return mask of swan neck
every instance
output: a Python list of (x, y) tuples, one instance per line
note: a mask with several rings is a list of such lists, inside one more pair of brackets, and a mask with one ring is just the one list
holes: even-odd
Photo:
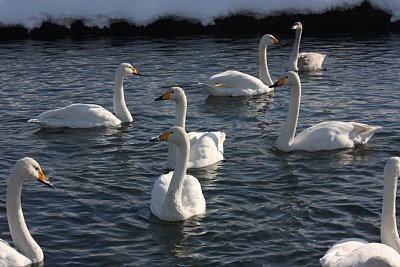
[(184, 129), (185, 129), (185, 125), (187, 109), (187, 101), (186, 97), (182, 97), (176, 103), (176, 112), (175, 121), (174, 125), (177, 126), (181, 127)]
[(302, 33), (302, 29), (297, 29), (296, 31), (294, 45), (292, 51), (291, 56), (289, 60), (288, 64), (286, 68), (287, 71), (298, 71), (298, 66), (297, 68), (298, 63), (299, 51), (301, 37)]
[(270, 76), (269, 69), (268, 71), (267, 56), (267, 46), (263, 40), (263, 38), (260, 42), (259, 47), (259, 73), (260, 79), (265, 85), (269, 86), (273, 84), (273, 82)]
[(296, 84), (291, 86), (291, 96), (289, 109), (287, 117), (282, 131), (278, 138), (277, 142), (277, 146), (279, 150), (284, 151), (289, 151), (293, 150), (292, 146), (294, 139), (296, 131), (300, 106), (301, 94), (301, 86), (300, 81), (297, 77)]
[(180, 214), (184, 213), (184, 208), (182, 204), (182, 196), (183, 184), (186, 173), (187, 167), (187, 163), (189, 159), (189, 141), (186, 135), (185, 140), (181, 145), (177, 145), (177, 156), (174, 170), (167, 193), (164, 203), (163, 210), (166, 211), (175, 213)]
[(124, 95), (123, 83), (124, 75), (123, 75), (117, 71), (115, 78), (115, 83), (114, 94), (113, 98), (114, 112), (117, 118), (121, 120), (122, 123), (127, 122), (132, 122), (133, 120), (132, 116), (127, 108), (125, 100)]
[(385, 173), (384, 182), (383, 204), (382, 208), (381, 223), (381, 242), (393, 248), (400, 254), (400, 240), (397, 228), (396, 217), (396, 201), (397, 183), (398, 177), (393, 177), (393, 173)]
[(25, 222), (25, 221), (21, 205), (21, 193), (23, 181), (22, 179), (13, 173), (12, 172), (10, 179), (7, 189), (6, 198), (6, 204), (7, 216), (10, 233), (12, 237), (15, 246), (18, 251), (23, 255), (32, 261), (32, 263), (35, 263), (43, 261), (43, 252), (39, 245), (35, 241), (30, 234)]

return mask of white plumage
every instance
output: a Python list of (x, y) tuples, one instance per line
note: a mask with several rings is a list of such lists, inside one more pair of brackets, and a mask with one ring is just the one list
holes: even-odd
[(126, 106), (123, 88), (123, 80), (125, 76), (136, 75), (142, 75), (128, 63), (121, 63), (117, 70), (115, 77), (115, 84), (113, 100), (115, 115), (101, 106), (93, 104), (72, 104), (66, 107), (56, 109), (47, 111), (39, 115), (37, 119), (31, 119), (27, 122), (39, 124), (42, 127), (49, 128), (64, 127), (73, 128), (77, 128), (108, 127), (120, 125), (121, 123), (128, 122), (132, 122), (133, 120), (132, 116)]
[[(189, 132), (188, 135), (190, 142), (190, 153), (188, 165), (188, 168), (199, 168), (214, 164), (215, 163), (224, 159), (223, 154), (223, 144), (225, 140), (225, 133), (220, 131), (214, 131), (210, 132)], [(157, 101), (164, 100), (173, 100), (176, 104), (176, 113), (174, 125), (185, 129), (187, 106), (187, 100), (186, 95), (183, 89), (179, 87), (172, 87), (171, 90), (165, 92), (155, 100)], [(167, 163), (167, 167), (170, 169), (174, 169), (177, 153), (176, 146), (173, 144), (169, 144)]]
[(210, 77), (206, 82), (202, 84), (208, 93), (213, 96), (246, 96), (257, 95), (266, 93), (270, 93), (273, 89), (268, 87), (273, 83), (269, 73), (267, 62), (267, 46), (273, 44), (282, 44), (275, 37), (269, 34), (266, 34), (261, 38), (259, 46), (259, 74), (260, 78), (257, 78), (248, 74), (233, 70), (229, 70), (221, 73), (216, 74)]
[(296, 136), (296, 131), (299, 113), (301, 96), (301, 83), (297, 72), (289, 71), (286, 76), (281, 77), (273, 86), (287, 85), (291, 87), (291, 99), (288, 114), (282, 131), (277, 140), (276, 144), (278, 149), (285, 152), (296, 150), (314, 151), (327, 150), (331, 150), (343, 148), (351, 148), (358, 144), (363, 144), (367, 143), (374, 133), (382, 127), (372, 126), (366, 124), (354, 122), (329, 121), (316, 124), (302, 131)]

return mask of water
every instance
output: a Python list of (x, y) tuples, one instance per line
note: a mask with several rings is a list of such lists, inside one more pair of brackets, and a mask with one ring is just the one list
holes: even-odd
[[(1, 146), (0, 177), (0, 238), (11, 241), (6, 221), (5, 200), (6, 182), (15, 160), (29, 155), (38, 161), (55, 188), (48, 188), (38, 183), (25, 183), (22, 198), (25, 217), (31, 232), (46, 254), (44, 266), (319, 266), (318, 260), (332, 244), (343, 238), (356, 237), (379, 243), (379, 234), (382, 191), (383, 167), (389, 157), (399, 155), (399, 111), (400, 34), (371, 35), (367, 36), (341, 35), (317, 38), (303, 38), (301, 50), (327, 53), (326, 70), (311, 74), (302, 74), (303, 92), (298, 131), (315, 123), (326, 120), (357, 121), (384, 127), (366, 146), (336, 151), (312, 153), (303, 152), (281, 153), (274, 146), (288, 109), (290, 92), (285, 86), (276, 89), (275, 95), (235, 98), (210, 98), (197, 83), (220, 71), (231, 68), (258, 75), (258, 36), (197, 36), (169, 38), (149, 38), (143, 37), (87, 39), (83, 40), (65, 39), (49, 41), (0, 41), (0, 142)], [(221, 130), (226, 133), (225, 150), (226, 160), (208, 168), (190, 171), (201, 183), (207, 204), (207, 214), (183, 222), (165, 223), (151, 216), (149, 207), (151, 190), (154, 180), (166, 170), (167, 143), (148, 143), (150, 138), (163, 132), (172, 124), (175, 111), (173, 102), (158, 102), (152, 101), (169, 87), (176, 84), (183, 86), (188, 97), (187, 130)], [(134, 117), (134, 123), (117, 128), (80, 130), (41, 130), (25, 121), (44, 111), (78, 102), (100, 104), (112, 110), (112, 90), (115, 71), (120, 62), (130, 62), (146, 77), (130, 77), (125, 80), (125, 94), (128, 106)], [(268, 50), (268, 61), (271, 74), (275, 81), (284, 71), (283, 67), (289, 57), (293, 36), (275, 36), (290, 44), (285, 47), (273, 47)]]

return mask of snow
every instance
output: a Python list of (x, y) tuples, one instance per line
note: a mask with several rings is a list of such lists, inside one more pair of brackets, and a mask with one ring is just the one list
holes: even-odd
[[(117, 20), (125, 20), (130, 23), (139, 26), (145, 26), (163, 18), (173, 18), (177, 20), (188, 20), (194, 22), (199, 22), (204, 26), (213, 24), (215, 19), (228, 17), (234, 15), (250, 15), (256, 18), (262, 18), (273, 15), (284, 14), (319, 14), (336, 9), (348, 9), (360, 5), (365, 0), (62, 0), (0, 0), (0, 26), (12, 26), (19, 25), (29, 29), (40, 27), (43, 22), (49, 21), (64, 26), (69, 27), (73, 21), (80, 20), (88, 26), (106, 27)], [(391, 15), (391, 21), (400, 20), (400, 0), (366, 0), (374, 7), (384, 11)]]

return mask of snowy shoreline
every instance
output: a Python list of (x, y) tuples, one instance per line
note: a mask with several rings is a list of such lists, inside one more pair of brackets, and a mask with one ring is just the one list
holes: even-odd
[(145, 26), (138, 26), (131, 23), (124, 19), (117, 19), (110, 21), (109, 25), (103, 27), (93, 26), (88, 26), (81, 20), (73, 20), (68, 26), (50, 22), (52, 21), (43, 22), (40, 27), (36, 27), (29, 29), (23, 26), (0, 26), (0, 38), (56, 38), (70, 36), (92, 36), (155, 35), (211, 34), (255, 34), (271, 32), (289, 33), (291, 25), (296, 21), (301, 21), (306, 29), (305, 34), (318, 34), (322, 33), (326, 34), (342, 32), (354, 32), (367, 33), (371, 32), (400, 31), (400, 21), (391, 21), (392, 15), (374, 7), (366, 1), (360, 5), (349, 9), (339, 8), (319, 14), (283, 14), (261, 18), (246, 14), (240, 14), (217, 19), (210, 25), (204, 25), (199, 22), (191, 21), (187, 19), (172, 17), (167, 17), (161, 18)]

